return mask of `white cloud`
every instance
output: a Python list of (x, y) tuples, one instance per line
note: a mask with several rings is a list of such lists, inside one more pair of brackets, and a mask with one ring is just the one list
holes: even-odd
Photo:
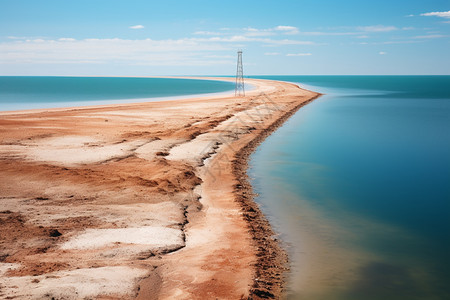
[(361, 39), (366, 39), (370, 37), (366, 35), (359, 35), (361, 36), (357, 36), (356, 38)]
[(286, 56), (291, 57), (306, 56), (310, 56), (313, 54), (309, 53), (289, 53), (291, 54), (287, 54)]
[[(117, 38), (105, 39), (92, 38), (86, 39), (77, 39), (69, 37), (63, 37), (54, 39), (30, 37), (25, 38), (13, 37), (0, 43), (0, 64), (20, 64), (24, 63), (35, 64), (107, 64), (171, 66), (178, 65), (201, 65), (224, 64), (235, 64), (234, 57), (229, 55), (230, 51), (234, 51), (238, 47), (244, 47), (250, 43), (265, 47), (277, 47), (285, 45), (314, 45), (314, 42), (291, 39), (238, 35), (232, 35), (231, 29), (227, 35), (225, 30), (221, 35), (212, 35), (214, 32), (198, 32), (197, 36), (186, 38), (161, 40), (145, 39), (134, 40)], [(294, 29), (290, 27), (282, 28), (282, 33)], [(270, 29), (275, 32), (274, 28)]]
[(357, 28), (360, 30), (366, 32), (388, 32), (398, 30), (398, 28), (394, 26), (374, 25), (376, 26), (361, 26)]
[(380, 50), (379, 55), (385, 55), (388, 53), (386, 52), (381, 51)]
[(288, 26), (280, 25), (276, 27), (275, 26), (275, 30), (285, 31), (289, 31), (298, 30), (298, 28), (293, 26)]
[(210, 36), (217, 35), (221, 35), (223, 34), (219, 32), (203, 31), (197, 31), (193, 33), (195, 34), (193, 35), (206, 35)]
[(73, 38), (59, 38), (58, 41), (73, 42), (77, 40)]
[(436, 34), (431, 34), (427, 35), (417, 36), (413, 37), (416, 39), (434, 39), (447, 37), (446, 35)]
[(309, 41), (305, 41), (293, 40), (286, 39), (282, 40), (275, 40), (267, 41), (267, 43), (277, 45), (313, 45), (316, 43)]
[(299, 33), (299, 29), (297, 27), (291, 26), (280, 25), (276, 27), (275, 26), (274, 30), (283, 32), (283, 34), (290, 35), (294, 35)]
[(237, 42), (259, 42), (268, 45), (276, 46), (277, 45), (314, 45), (314, 43), (310, 41), (303, 41), (287, 39), (274, 39), (268, 38), (254, 37), (243, 35), (233, 35), (235, 36), (223, 37), (199, 38), (190, 39), (201, 42), (207, 41), (212, 42), (220, 42), (224, 43)]
[(133, 25), (135, 26), (131, 26), (128, 28), (133, 29), (142, 29), (145, 27), (142, 25)]
[(20, 37), (12, 36), (8, 36), (7, 39), (15, 40), (19, 40), (28, 39), (25, 37)]
[(443, 12), (434, 12), (424, 13), (420, 15), (422, 16), (435, 16), (445, 18), (450, 18), (450, 11), (445, 11)]
[[(357, 35), (357, 38), (366, 38), (368, 33), (389, 32), (399, 30), (401, 29), (394, 26), (374, 25), (376, 26), (369, 26), (347, 27), (340, 27), (334, 29), (343, 29), (347, 31), (339, 31), (335, 32), (331, 31), (328, 32), (324, 31), (298, 32), (300, 35), (311, 36), (348, 36)], [(416, 29), (413, 27), (404, 27), (400, 30), (411, 30)]]
[(355, 35), (362, 34), (359, 32), (298, 32), (302, 35), (311, 36), (340, 36)]
[(389, 41), (378, 43), (372, 43), (376, 45), (382, 44), (384, 45), (401, 44), (410, 44), (419, 43), (422, 41), (414, 40), (404, 40), (402, 41)]
[(235, 56), (229, 55), (208, 55), (204, 57), (211, 58), (235, 58)]
[(299, 33), (299, 31), (297, 27), (291, 26), (280, 25), (273, 28), (264, 29), (260, 29), (249, 27), (243, 29), (244, 31), (244, 35), (249, 36), (270, 36), (278, 34), (289, 35), (295, 35)]
[(264, 55), (269, 56), (276, 56), (281, 54), (277, 52), (267, 52), (265, 53), (264, 54)]
[(20, 40), (0, 43), (0, 64), (18, 64), (22, 63), (45, 64), (103, 63), (108, 63), (134, 65), (191, 65), (234, 64), (234, 60), (223, 57), (206, 57), (205, 52), (231, 51), (232, 49), (221, 44), (208, 41), (198, 41), (194, 39), (162, 40), (145, 39), (141, 40), (109, 39), (89, 39), (77, 40), (69, 38), (52, 40), (48, 39)]
[(258, 29), (250, 27), (246, 28), (244, 28), (245, 35), (248, 36), (268, 36), (273, 35), (275, 34), (272, 29)]

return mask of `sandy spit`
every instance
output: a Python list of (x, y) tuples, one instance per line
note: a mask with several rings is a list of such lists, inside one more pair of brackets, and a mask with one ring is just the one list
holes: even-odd
[[(253, 194), (246, 176), (247, 158), (260, 142), (302, 106), (316, 98), (319, 94), (301, 89), (293, 84), (274, 81), (247, 79), (255, 88), (244, 97), (220, 96), (172, 101), (0, 113), (0, 298), (39, 299), (248, 299), (281, 298), (284, 286), (283, 275), (287, 267), (287, 259), (267, 221), (253, 201)], [(233, 80), (229, 78), (215, 78), (219, 80)]]

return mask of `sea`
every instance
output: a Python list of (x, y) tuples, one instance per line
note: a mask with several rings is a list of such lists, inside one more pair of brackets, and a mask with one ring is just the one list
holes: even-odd
[(290, 257), (290, 270), (287, 276), (288, 288), (288, 299), (337, 299), (341, 300), (400, 299), (450, 299), (450, 76), (254, 76), (260, 78), (293, 82), (304, 88), (322, 93), (321, 97), (302, 108), (259, 146), (251, 157), (248, 173), (255, 191), (259, 194), (256, 200), (279, 236)]
[(55, 77), (35, 76), (31, 77), (23, 76), (0, 76), (0, 111), (5, 111), (50, 108), (71, 107), (110, 104), (158, 101), (193, 96), (214, 94), (234, 90), (234, 84), (230, 82), (176, 78), (104, 77)]

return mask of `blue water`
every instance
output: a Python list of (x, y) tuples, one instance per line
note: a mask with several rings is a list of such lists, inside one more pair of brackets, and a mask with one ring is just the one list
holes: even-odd
[(289, 282), (290, 298), (295, 299), (450, 299), (450, 76), (266, 76), (258, 77), (299, 83), (303, 87), (326, 94), (303, 108), (260, 146), (252, 157), (249, 172), (256, 190), (260, 195), (257, 199), (286, 244), (291, 257), (292, 269)]
[(227, 91), (235, 89), (233, 83), (209, 80), (205, 80), (162, 78), (143, 78), (95, 77), (10, 77), (0, 76), (0, 111), (26, 109), (64, 107), (120, 103), (140, 102), (169, 97), (187, 95), (207, 94)]

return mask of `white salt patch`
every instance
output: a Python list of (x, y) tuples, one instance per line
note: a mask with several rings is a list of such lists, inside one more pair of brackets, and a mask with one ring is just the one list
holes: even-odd
[(184, 139), (164, 139), (162, 140), (155, 140), (137, 148), (135, 152), (138, 157), (144, 159), (149, 160), (153, 160), (155, 157), (157, 152), (165, 152), (169, 150), (172, 146), (185, 141)]
[(153, 118), (155, 116), (155, 112), (157, 113), (159, 112), (154, 110), (150, 111), (147, 111), (138, 110), (134, 111), (124, 111), (106, 112), (108, 113), (103, 112), (99, 112), (91, 113), (87, 114), (87, 116), (91, 115), (95, 117), (99, 115), (106, 118), (109, 117), (113, 117), (118, 116), (123, 117), (121, 116), (129, 117), (144, 118), (148, 120), (149, 118)]
[(25, 150), (28, 157), (34, 160), (54, 163), (60, 165), (70, 165), (96, 163), (102, 162), (116, 158), (123, 158), (133, 153), (132, 151), (138, 147), (149, 142), (142, 140), (132, 141), (109, 145), (104, 145), (99, 141), (90, 137), (70, 136), (68, 137), (61, 137), (46, 139), (42, 140), (35, 144), (37, 147), (29, 148)]
[(130, 205), (104, 205), (100, 209), (98, 205), (85, 205), (81, 208), (77, 207), (58, 206), (46, 205), (47, 209), (43, 210), (40, 203), (37, 205), (23, 205), (17, 208), (17, 199), (13, 198), (2, 199), (2, 203), (4, 210), (8, 210), (15, 211), (29, 215), (29, 222), (37, 226), (54, 226), (56, 222), (69, 216), (72, 218), (77, 217), (89, 217), (98, 220), (102, 223), (115, 223), (120, 227), (169, 226), (178, 224), (183, 218), (183, 211), (181, 206), (177, 203), (170, 201), (152, 204), (148, 203), (137, 203)]
[(270, 106), (270, 102), (266, 104), (262, 104), (247, 110), (238, 113), (227, 120), (222, 122), (211, 131), (200, 135), (189, 141), (176, 146), (171, 149), (170, 154), (165, 158), (171, 160), (182, 160), (194, 163), (198, 163), (209, 154), (213, 153), (217, 142), (221, 144), (227, 144), (238, 138), (239, 135), (249, 133), (248, 129), (245, 128), (255, 127), (274, 112), (277, 108)]
[(184, 245), (182, 233), (181, 229), (176, 229), (158, 226), (145, 226), (147, 227), (133, 228), (103, 229), (88, 229), (83, 233), (73, 238), (65, 243), (60, 247), (63, 249), (92, 249), (105, 247), (115, 243), (136, 244), (147, 245), (153, 248), (169, 247), (171, 248)]
[(250, 127), (255, 126), (264, 121), (264, 119), (268, 117), (273, 113), (278, 110), (282, 109), (282, 106), (275, 106), (269, 103), (265, 104), (262, 104), (247, 110), (236, 113), (234, 116), (223, 122), (216, 127), (216, 130), (234, 131), (244, 126)]
[(2, 276), (7, 272), (10, 270), (18, 269), (21, 265), (20, 264), (12, 263), (0, 263), (0, 276)]
[(60, 137), (50, 138), (44, 139), (40, 141), (40, 144), (43, 144), (55, 147), (80, 147), (90, 143), (95, 143), (99, 142), (99, 140), (90, 136), (62, 136)]
[(152, 204), (144, 203), (138, 203), (131, 205), (107, 205), (103, 211), (105, 215), (100, 218), (106, 222), (120, 224), (124, 224), (119, 227), (139, 227), (156, 226), (165, 227), (177, 224), (183, 219), (183, 211), (180, 205), (170, 201)]
[(208, 155), (209, 153), (213, 152), (216, 145), (216, 141), (219, 141), (220, 136), (216, 133), (206, 133), (198, 136), (194, 139), (182, 144), (176, 146), (171, 149), (166, 159), (171, 160), (182, 160), (197, 163), (201, 162), (201, 159)]
[(80, 269), (69, 271), (60, 271), (38, 276), (6, 277), (2, 278), (2, 290), (6, 296), (30, 299), (82, 299), (94, 297), (101, 295), (132, 295), (134, 286), (138, 280), (147, 274), (146, 270), (121, 266), (114, 267), (106, 267), (86, 269)]

